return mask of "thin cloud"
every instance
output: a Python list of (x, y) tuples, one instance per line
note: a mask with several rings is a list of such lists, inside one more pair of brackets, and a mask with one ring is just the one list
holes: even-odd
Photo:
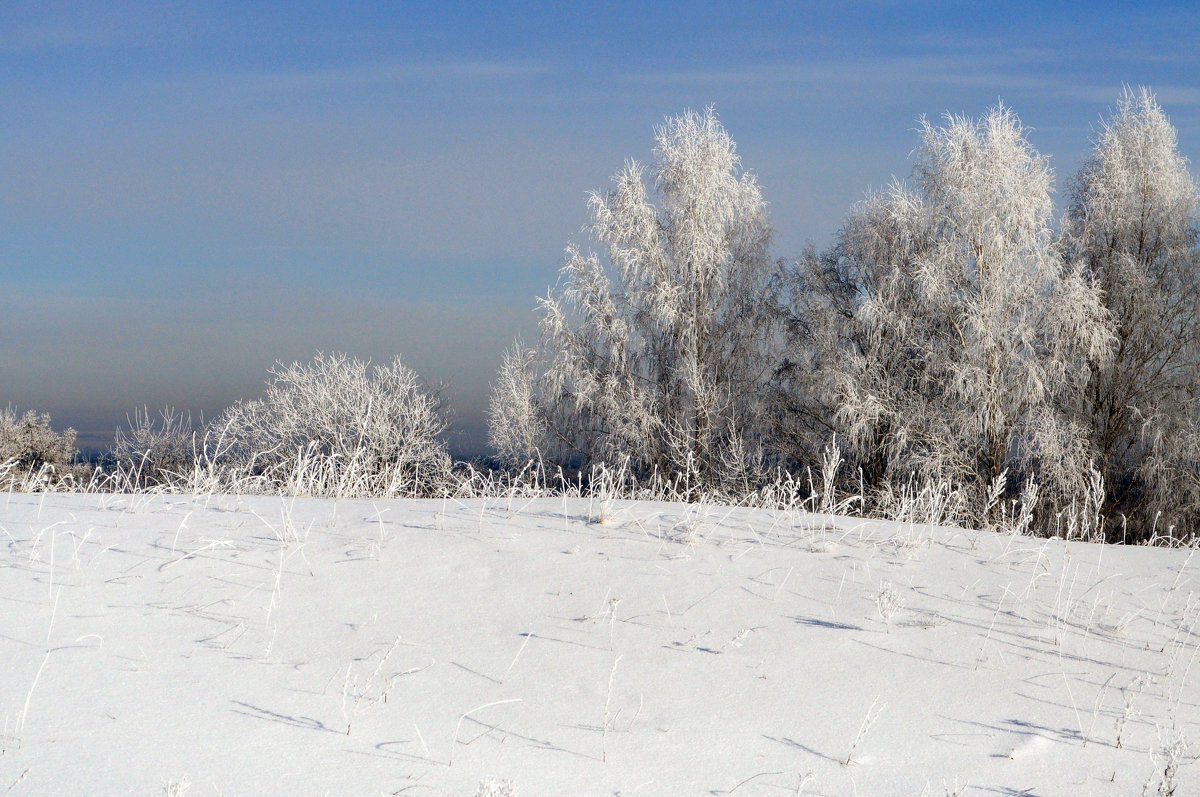
[[(813, 90), (826, 95), (861, 96), (865, 89), (894, 96), (896, 87), (922, 86), (985, 89), (1009, 93), (1019, 93), (1081, 103), (1110, 104), (1120, 91), (1120, 83), (1081, 81), (1068, 76), (1054, 77), (1030, 73), (1046, 71), (1038, 62), (1047, 52), (1033, 48), (990, 57), (963, 52), (918, 56), (903, 56), (752, 65), (720, 70), (675, 70), (634, 73), (625, 78), (630, 83), (659, 88), (716, 87), (741, 87), (776, 93), (782, 88)], [(1153, 86), (1163, 103), (1178, 106), (1200, 105), (1200, 88), (1180, 85)]]
[(544, 74), (548, 71), (544, 65), (529, 62), (491, 61), (455, 61), (432, 63), (383, 63), (288, 71), (233, 74), (220, 76), (223, 85), (262, 91), (316, 91), (415, 82), (446, 81), (456, 82), (473, 81), (499, 81), (516, 80)]
[[(1012, 66), (1015, 60), (1007, 57), (982, 58), (955, 54), (838, 59), (834, 58), (784, 63), (750, 65), (720, 70), (676, 70), (638, 73), (628, 76), (629, 81), (659, 86), (720, 85), (755, 86), (765, 88), (798, 84), (820, 86), (870, 83), (880, 85), (910, 84), (914, 82), (952, 84), (963, 79), (963, 72), (987, 75)], [(981, 73), (980, 65), (987, 66), (987, 71)]]

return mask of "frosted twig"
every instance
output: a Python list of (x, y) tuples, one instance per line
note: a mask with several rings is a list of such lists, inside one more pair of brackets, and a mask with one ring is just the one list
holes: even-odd
[(877, 706), (880, 699), (878, 695), (873, 701), (866, 714), (857, 735), (852, 743), (848, 754), (846, 758), (842, 763), (847, 766), (851, 763), (855, 751), (858, 746), (865, 738), (869, 730), (886, 707), (886, 703)]
[(617, 656), (613, 663), (608, 682), (604, 712), (604, 717), (602, 729), (602, 761), (606, 761), (606, 746), (607, 734), (611, 723), (610, 714), (610, 708), (612, 689), (614, 679), (618, 664), (623, 657), (623, 654)]
[(451, 753), (447, 766), (452, 766), (453, 754), (453, 746), (458, 743), (458, 738), (462, 723), (468, 716), (484, 709), (501, 705), (522, 702), (522, 698), (512, 698), (503, 700), (491, 702), (477, 707), (468, 711), (461, 715), (457, 724), (452, 744)]

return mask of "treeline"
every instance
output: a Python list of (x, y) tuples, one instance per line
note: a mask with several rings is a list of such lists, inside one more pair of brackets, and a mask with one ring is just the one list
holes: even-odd
[[(891, 515), (924, 501), (921, 517), (942, 522), (1128, 542), (1193, 539), (1200, 526), (1200, 262), (1196, 185), (1177, 146), (1176, 133), (1151, 92), (1127, 90), (1093, 138), (1090, 156), (1067, 184), (1065, 211), (1055, 218), (1052, 170), (1011, 108), (996, 106), (977, 119), (947, 116), (940, 125), (922, 120), (912, 174), (852, 207), (827, 251), (808, 250), (792, 261), (774, 259), (765, 200), (753, 174), (741, 166), (734, 142), (711, 109), (670, 118), (656, 131), (653, 165), (627, 162), (609, 190), (589, 195), (591, 250), (568, 246), (559, 285), (539, 302), (540, 335), (532, 346), (517, 342), (504, 354), (489, 406), (489, 440), (504, 468), (488, 473), (450, 461), (441, 437), (448, 424), (442, 399), (397, 360), (381, 367), (335, 355), (275, 368), (262, 398), (239, 403), (205, 425), (173, 412), (136, 414), (107, 457), (108, 483), (125, 489), (252, 490), (333, 495), (442, 495), (484, 478), (512, 489), (586, 488), (590, 474), (681, 500), (771, 501), (805, 483), (827, 508), (835, 495), (854, 496), (856, 512)], [(74, 434), (54, 435), (45, 416), (0, 413), (0, 458), (10, 476), (63, 469)], [(73, 476), (96, 486), (97, 471)]]
[(872, 507), (917, 484), (948, 493), (947, 520), (1133, 541), (1174, 530), (1191, 535), (1200, 519), (1200, 360), (1200, 260), (1197, 249), (1197, 190), (1170, 123), (1150, 91), (1126, 92), (1094, 138), (1089, 158), (1068, 184), (1066, 211), (1055, 219), (1051, 168), (1012, 109), (997, 105), (979, 118), (947, 117), (941, 126), (922, 120), (912, 175), (852, 207), (829, 250), (807, 252), (793, 262), (772, 261), (766, 205), (753, 175), (742, 169), (734, 144), (712, 110), (673, 117), (657, 130), (653, 167), (627, 163), (609, 191), (590, 195), (590, 233), (599, 253), (568, 247), (560, 286), (540, 302), (540, 340), (506, 353), (490, 405), (491, 442), (515, 468), (528, 460), (627, 463), (635, 474), (668, 474), (696, 488), (743, 492), (780, 472), (813, 466), (832, 442), (846, 460), (842, 485)]

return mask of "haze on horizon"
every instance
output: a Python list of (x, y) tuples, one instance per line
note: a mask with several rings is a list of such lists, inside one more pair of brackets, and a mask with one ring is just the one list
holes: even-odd
[(11, 3), (0, 7), (0, 100), (6, 110), (0, 156), (0, 403), (51, 413), (55, 428), (74, 426), (82, 449), (106, 445), (134, 407), (169, 405), (209, 417), (238, 398), (256, 395), (275, 360), (309, 359), (318, 349), (385, 361), (398, 354), (429, 382), (448, 381), (461, 452), (480, 450), (487, 391), (504, 347), (519, 333), (535, 336), (535, 301), (556, 281), (564, 244), (583, 237), (586, 191), (605, 188), (626, 157), (649, 161), (653, 127), (669, 114), (714, 104), (770, 205), (777, 257), (794, 258), (808, 244), (827, 246), (853, 201), (909, 170), (917, 118), (950, 112), (977, 115), (1001, 98), (1035, 129), (1031, 143), (1053, 159), (1060, 198), (1100, 119), (1126, 85), (1150, 85), (1175, 124), (1183, 154), (1200, 158), (1197, 13), (1185, 3), (1093, 4), (1086, 13), (1072, 7), (885, 2), (826, 4), (763, 3), (733, 10), (716, 3), (610, 4), (596, 10), (531, 3), (498, 3), (486, 11), (456, 3), (248, 4), (241, 8), (143, 3)]

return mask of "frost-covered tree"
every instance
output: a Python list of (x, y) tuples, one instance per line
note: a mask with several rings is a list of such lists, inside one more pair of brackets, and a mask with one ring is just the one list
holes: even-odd
[(544, 429), (536, 399), (534, 366), (538, 352), (527, 348), (518, 340), (504, 352), (501, 367), (491, 392), (488, 414), (489, 444), (507, 464), (520, 467), (537, 456)]
[(848, 418), (837, 413), (847, 393), (857, 393), (856, 382), (866, 377), (877, 381), (870, 393), (880, 397), (924, 394), (924, 373), (916, 340), (904, 334), (917, 325), (910, 321), (894, 328), (881, 325), (877, 317), (862, 311), (867, 300), (891, 292), (891, 301), (916, 315), (924, 309), (917, 296), (915, 260), (928, 240), (919, 236), (912, 198), (897, 184), (888, 192), (874, 193), (851, 209), (830, 249), (819, 254), (811, 249), (798, 260), (789, 278), (790, 296), (789, 350), (780, 370), (776, 404), (778, 433), (796, 462), (813, 463), (834, 435), (852, 441), (858, 469), (869, 489), (880, 488), (889, 476), (889, 423), (884, 412)]
[(46, 465), (61, 466), (69, 464), (77, 454), (74, 446), (76, 431), (69, 428), (59, 434), (53, 431), (49, 414), (39, 414), (30, 409), (19, 416), (13, 407), (9, 406), (0, 411), (0, 466), (11, 464), (19, 471), (34, 471)]
[(1055, 407), (1059, 394), (1081, 388), (1089, 374), (1086, 362), (1105, 356), (1111, 337), (1098, 293), (1081, 273), (1066, 268), (1052, 236), (1051, 169), (1027, 141), (1026, 130), (1012, 110), (999, 105), (977, 119), (948, 116), (943, 127), (924, 122), (911, 187), (897, 184), (859, 205), (844, 226), (836, 252), (808, 269), (809, 318), (818, 359), (817, 393), (832, 410), (832, 421), (863, 459), (872, 459), (893, 483), (914, 474), (959, 485), (969, 494), (973, 519), (984, 524), (1005, 486), (1036, 474), (1049, 495), (1065, 500), (1080, 489), (1087, 465), (1084, 436)]
[(1199, 452), (1195, 431), (1200, 374), (1200, 259), (1197, 252), (1197, 186), (1177, 148), (1176, 132), (1150, 90), (1127, 91), (1094, 138), (1092, 152), (1074, 180), (1063, 228), (1067, 251), (1097, 283), (1113, 320), (1116, 338), (1111, 359), (1094, 365), (1091, 384), (1074, 409), (1087, 431), (1108, 489), (1105, 511), (1111, 518), (1124, 514), (1146, 533), (1158, 512), (1166, 521), (1195, 523), (1200, 516)]
[[(770, 377), (778, 329), (775, 315), (773, 269), (768, 253), (770, 233), (764, 201), (754, 175), (743, 171), (734, 143), (711, 108), (669, 118), (657, 131), (651, 174), (632, 160), (615, 176), (611, 191), (591, 194), (589, 232), (604, 253), (586, 253), (571, 245), (567, 248), (561, 288), (541, 301), (541, 343), (533, 369), (538, 374), (535, 395), (542, 451), (591, 462), (630, 462), (634, 470), (686, 477), (705, 485), (740, 475), (758, 442), (764, 386)], [(493, 412), (493, 422), (529, 415)]]

